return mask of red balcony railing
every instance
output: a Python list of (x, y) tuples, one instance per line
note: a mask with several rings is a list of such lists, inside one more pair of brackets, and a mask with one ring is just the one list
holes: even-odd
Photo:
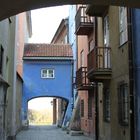
[[(95, 47), (88, 55), (88, 75), (94, 75), (94, 72), (102, 72), (103, 73), (100, 73), (105, 75), (104, 71), (105, 72), (110, 72), (111, 70), (111, 65), (110, 56), (111, 48), (109, 47)], [(99, 73), (97, 74), (100, 75)]]
[(74, 32), (78, 35), (86, 35), (90, 32), (91, 32), (92, 27), (93, 29), (93, 24), (94, 18), (87, 15), (86, 14), (86, 6), (83, 6), (79, 7), (79, 8), (76, 14), (75, 19), (76, 24), (75, 25), (76, 31)]
[(81, 67), (81, 69), (80, 67), (76, 73), (76, 83), (77, 89), (82, 90), (84, 90), (92, 88), (93, 86), (89, 81), (87, 77), (87, 67)]

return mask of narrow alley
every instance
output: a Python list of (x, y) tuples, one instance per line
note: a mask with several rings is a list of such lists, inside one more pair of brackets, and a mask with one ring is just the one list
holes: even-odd
[(24, 130), (19, 133), (16, 137), (16, 140), (89, 140), (93, 139), (85, 136), (71, 136), (71, 135), (66, 133), (66, 131), (64, 131), (60, 128), (56, 127), (55, 125), (53, 126), (49, 125), (51, 126), (30, 126), (28, 130)]
[(1, 0), (0, 11), (0, 140), (140, 140), (140, 0), (76, 0), (12, 0)]

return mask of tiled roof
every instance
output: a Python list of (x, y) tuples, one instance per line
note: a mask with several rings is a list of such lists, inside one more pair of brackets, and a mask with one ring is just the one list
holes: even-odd
[(64, 45), (66, 44), (47, 44), (27, 43), (29, 44), (25, 44), (24, 49), (24, 57), (70, 57), (74, 56), (72, 54), (72, 49), (70, 45), (68, 44)]

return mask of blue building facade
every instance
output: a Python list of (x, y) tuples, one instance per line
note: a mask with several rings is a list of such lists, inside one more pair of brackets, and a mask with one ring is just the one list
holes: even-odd
[(134, 109), (135, 110), (134, 113), (134, 120), (136, 125), (135, 127), (136, 131), (135, 132), (136, 138), (134, 139), (139, 140), (140, 140), (140, 10), (138, 9), (132, 9), (132, 35), (133, 51), (134, 49), (133, 53), (134, 67), (134, 100), (135, 104)]
[(68, 21), (69, 29), (68, 28), (69, 32), (68, 31), (69, 35), (69, 42), (71, 45), (73, 52), (73, 61), (74, 59), (73, 64), (73, 98), (74, 102), (75, 102), (77, 95), (77, 91), (75, 87), (76, 80), (75, 77), (76, 79), (77, 64), (77, 39), (75, 33), (75, 21), (76, 9), (76, 5), (70, 5), (69, 8), (69, 17)]
[[(72, 102), (71, 104), (72, 98), (72, 68), (73, 59), (71, 54), (71, 56), (55, 56), (55, 53), (52, 49), (51, 52), (47, 50), (50, 54), (51, 55), (52, 51), (54, 56), (34, 56), (33, 55), (31, 51), (29, 55), (27, 50), (25, 54), (24, 52), (23, 74), (23, 78), (24, 82), (23, 87), (23, 100), (22, 104), (23, 116), (23, 120), (27, 120), (28, 101), (34, 98), (41, 97), (58, 97), (66, 100), (68, 104), (67, 103), (67, 108), (64, 119), (63, 124), (64, 125), (66, 125), (67, 121), (69, 121), (71, 115), (72, 109)], [(61, 51), (64, 53), (64, 50)], [(56, 48), (55, 46), (55, 50), (56, 52)], [(61, 50), (61, 46), (59, 49)], [(38, 52), (41, 50), (40, 48)], [(44, 77), (47, 76), (48, 74), (48, 77)]]

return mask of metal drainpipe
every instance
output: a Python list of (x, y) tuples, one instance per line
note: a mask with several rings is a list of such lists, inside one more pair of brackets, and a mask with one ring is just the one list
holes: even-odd
[[(95, 118), (95, 122), (96, 120), (95, 125), (95, 134), (96, 140), (100, 139), (99, 138), (99, 114), (98, 110), (99, 112), (98, 107), (98, 83), (95, 83), (96, 87), (95, 85), (95, 91), (97, 94), (95, 96), (95, 113), (96, 111)], [(95, 45), (96, 47), (98, 43), (96, 42), (98, 42), (97, 38), (98, 40), (97, 34), (98, 36), (97, 31), (98, 25), (97, 21), (97, 17), (95, 17), (95, 28), (94, 26), (95, 30)]]
[(72, 77), (71, 75), (72, 79), (72, 86), (71, 84), (72, 88), (71, 86), (72, 90), (72, 94), (71, 92), (72, 99), (71, 101), (72, 103), (71, 102), (72, 106), (72, 111), (74, 107), (74, 86), (75, 88), (74, 81), (74, 76), (73, 78), (74, 72), (74, 60), (71, 60), (72, 68), (71, 69)]
[(129, 95), (130, 99), (130, 133), (131, 137), (130, 135), (131, 140), (135, 140), (135, 115), (134, 117), (135, 112), (134, 107), (135, 107), (134, 103), (135, 105), (134, 99), (135, 101), (134, 90), (134, 68), (133, 53), (133, 46), (132, 31), (133, 26), (132, 23), (132, 9), (130, 8), (128, 8), (127, 13), (128, 17), (127, 15), (128, 29), (128, 52), (129, 68), (129, 85), (130, 97)]
[(98, 102), (98, 84), (96, 81), (95, 86), (96, 84), (95, 89), (96, 94), (95, 97), (95, 113), (96, 111), (95, 117), (95, 122), (96, 120), (95, 124), (96, 122), (95, 127), (95, 134), (96, 140), (99, 140), (99, 115)]

